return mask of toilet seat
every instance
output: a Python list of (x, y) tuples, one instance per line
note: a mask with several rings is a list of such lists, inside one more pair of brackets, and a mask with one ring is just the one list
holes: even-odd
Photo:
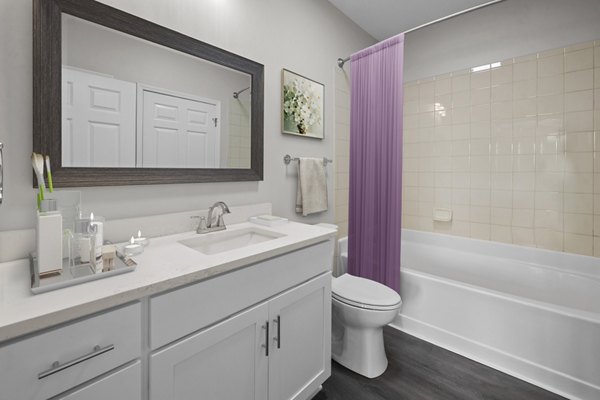
[(332, 297), (337, 300), (348, 305), (360, 308), (381, 311), (393, 310), (399, 308), (401, 304), (401, 299), (398, 293), (386, 286), (377, 282), (368, 279), (357, 277), (347, 274), (341, 276), (332, 280)]
[(333, 301), (334, 299), (345, 305), (371, 311), (384, 311), (395, 310), (400, 307), (401, 303), (391, 306), (382, 306), (368, 305), (361, 303), (352, 301), (332, 294)]

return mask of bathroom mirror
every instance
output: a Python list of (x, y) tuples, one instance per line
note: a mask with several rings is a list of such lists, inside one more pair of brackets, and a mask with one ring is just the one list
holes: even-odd
[(34, 151), (51, 155), (54, 185), (60, 187), (233, 181), (261, 180), (263, 175), (263, 65), (95, 1), (85, 0), (34, 0)]

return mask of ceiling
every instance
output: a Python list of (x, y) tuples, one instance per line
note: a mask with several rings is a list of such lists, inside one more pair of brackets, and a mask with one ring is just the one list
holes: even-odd
[(378, 40), (382, 40), (423, 24), (464, 10), (491, 1), (489, 0), (366, 0), (328, 0), (335, 6), (364, 30)]

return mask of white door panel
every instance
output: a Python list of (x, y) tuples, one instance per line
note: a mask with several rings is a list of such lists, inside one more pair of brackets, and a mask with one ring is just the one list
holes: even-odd
[(267, 331), (263, 328), (268, 316), (268, 305), (262, 304), (241, 313), (205, 330), (201, 331), (152, 354), (150, 358), (150, 400), (263, 400), (267, 399), (268, 367), (268, 358), (263, 347), (267, 338)]
[(168, 93), (161, 93), (157, 90), (144, 88), (139, 92), (143, 102), (141, 108), (142, 116), (139, 120), (142, 126), (138, 136), (142, 154), (140, 166), (147, 167), (188, 168), (218, 168), (220, 156), (219, 151), (220, 143), (218, 121), (220, 110), (219, 102), (208, 99), (197, 99), (187, 96)]
[(208, 164), (209, 154), (209, 139), (207, 134), (203, 132), (198, 132), (188, 131), (186, 151), (187, 151), (188, 167), (195, 168), (203, 168)]
[(159, 128), (154, 128), (155, 138), (155, 145), (152, 146), (152, 152), (155, 153), (155, 166), (166, 167), (177, 167), (179, 156), (179, 147), (178, 138), (179, 132), (177, 129), (169, 128)]
[(208, 113), (202, 110), (197, 110), (189, 109), (188, 112), (188, 122), (193, 124), (206, 125), (208, 122)]
[(121, 130), (119, 124), (102, 123), (90, 122), (89, 127), (89, 134), (91, 147), (93, 150), (90, 155), (91, 159), (90, 160), (92, 166), (105, 166), (107, 167), (119, 165), (120, 147), (120, 136)]
[(88, 72), (63, 67), (62, 102), (62, 165), (69, 167), (136, 167), (136, 84)]
[(155, 117), (154, 117), (156, 121), (165, 121), (178, 122), (178, 107), (164, 104), (160, 104), (156, 103), (154, 106), (154, 111)]
[(116, 89), (112, 89), (92, 86), (90, 84), (89, 88), (90, 96), (90, 108), (101, 111), (105, 111), (120, 112), (121, 106), (120, 90)]

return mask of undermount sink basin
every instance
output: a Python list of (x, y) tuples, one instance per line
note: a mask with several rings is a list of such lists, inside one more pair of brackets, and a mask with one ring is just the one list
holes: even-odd
[(226, 231), (211, 233), (185, 240), (179, 241), (179, 243), (192, 249), (204, 254), (210, 255), (237, 249), (264, 242), (285, 236), (285, 234), (278, 233), (265, 230), (258, 228), (251, 227), (238, 230)]

